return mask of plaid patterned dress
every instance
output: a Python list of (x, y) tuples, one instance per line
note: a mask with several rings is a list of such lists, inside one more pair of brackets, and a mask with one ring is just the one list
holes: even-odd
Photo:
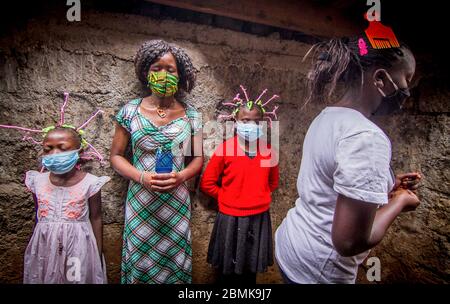
[[(134, 283), (191, 283), (192, 257), (190, 223), (191, 210), (189, 192), (187, 187), (184, 183), (169, 193), (159, 193), (150, 191), (134, 181), (130, 181), (125, 206), (125, 223), (124, 228), (121, 273), (121, 283), (125, 284)], [(133, 155), (133, 165), (139, 170), (154, 172), (157, 148), (181, 147), (185, 143), (201, 128), (201, 121), (199, 113), (192, 106), (186, 106), (186, 116), (176, 119), (163, 126), (157, 127), (138, 111), (142, 99), (135, 99), (126, 104), (116, 116), (117, 121), (131, 134), (131, 140)], [(174, 153), (173, 164), (173, 171), (181, 171), (184, 167), (184, 154)]]

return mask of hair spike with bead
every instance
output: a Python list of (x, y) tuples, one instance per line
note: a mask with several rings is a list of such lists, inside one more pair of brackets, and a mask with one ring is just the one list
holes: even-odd
[(266, 110), (266, 106), (270, 104), (273, 100), (279, 98), (279, 95), (275, 94), (265, 102), (262, 102), (261, 98), (267, 93), (268, 89), (264, 89), (255, 101), (251, 100), (248, 95), (246, 88), (242, 85), (240, 85), (240, 89), (241, 89), (245, 97), (245, 101), (240, 98), (240, 92), (235, 96), (231, 102), (222, 102), (222, 106), (230, 106), (234, 108), (231, 113), (226, 115), (222, 114), (217, 117), (220, 119), (228, 120), (231, 119), (235, 119), (237, 114), (241, 107), (247, 107), (250, 111), (254, 105), (258, 106), (261, 111), (263, 118), (268, 120), (271, 128), (273, 119), (271, 118), (277, 119), (276, 110), (280, 107), (274, 106), (273, 110), (269, 112)]
[(105, 113), (101, 110), (98, 110), (92, 115), (82, 124), (78, 128), (72, 125), (65, 122), (65, 109), (68, 103), (69, 93), (64, 91), (64, 101), (60, 109), (60, 117), (59, 122), (55, 125), (50, 126), (40, 129), (35, 129), (29, 128), (13, 125), (0, 125), (0, 128), (9, 129), (13, 129), (25, 132), (25, 134), (22, 139), (24, 141), (29, 141), (35, 144), (42, 145), (43, 141), (38, 141), (30, 135), (32, 134), (41, 133), (44, 138), (46, 137), (48, 133), (56, 129), (72, 129), (80, 138), (81, 149), (85, 149), (80, 157), (80, 158), (86, 160), (99, 160), (102, 165), (105, 163), (104, 158), (92, 144), (87, 141), (84, 137), (85, 132), (84, 129), (97, 115)]

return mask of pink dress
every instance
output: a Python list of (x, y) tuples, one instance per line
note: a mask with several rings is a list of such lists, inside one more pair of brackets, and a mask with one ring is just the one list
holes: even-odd
[(49, 172), (43, 173), (36, 171), (28, 171), (26, 174), (25, 183), (29, 190), (36, 195), (38, 202), (37, 216), (38, 220), (31, 238), (25, 252), (24, 261), (24, 283), (54, 283), (58, 284), (67, 283), (107, 283), (106, 272), (99, 255), (96, 241), (89, 218), (89, 208), (88, 199), (99, 191), (104, 184), (111, 179), (105, 176), (98, 177), (88, 173), (80, 182), (73, 186), (67, 187), (56, 186), (51, 183), (49, 177)]

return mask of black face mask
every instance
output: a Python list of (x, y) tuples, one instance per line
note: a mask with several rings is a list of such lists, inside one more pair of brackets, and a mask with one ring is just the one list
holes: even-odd
[(377, 87), (380, 93), (383, 97), (381, 102), (377, 109), (371, 114), (374, 116), (378, 116), (389, 115), (398, 111), (402, 108), (404, 101), (410, 96), (410, 92), (408, 88), (399, 88), (393, 81), (390, 75), (386, 73), (387, 76), (395, 88), (395, 92), (387, 96), (381, 89)]

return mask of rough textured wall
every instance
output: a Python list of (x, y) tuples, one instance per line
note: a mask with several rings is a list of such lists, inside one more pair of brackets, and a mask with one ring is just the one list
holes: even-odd
[(450, 122), (449, 116), (450, 104), (450, 93), (448, 89), (448, 79), (442, 68), (436, 66), (430, 71), (419, 62), (419, 74), (421, 78), (413, 92), (412, 97), (404, 114), (378, 120), (378, 124), (385, 130), (392, 142), (393, 151), (392, 164), (395, 172), (408, 172), (412, 170), (417, 170), (423, 173), (424, 178), (418, 194), (422, 204), (415, 212), (402, 214), (394, 223), (380, 245), (373, 250), (372, 255), (380, 257), (382, 270), (382, 280), (390, 281), (438, 283), (450, 283), (450, 227), (449, 223), (450, 213)]
[[(68, 120), (78, 125), (98, 107), (105, 111), (103, 118), (90, 125), (88, 135), (104, 155), (108, 155), (113, 131), (113, 116), (124, 103), (143, 94), (134, 73), (133, 57), (139, 45), (146, 39), (162, 38), (184, 47), (191, 56), (198, 71), (198, 85), (188, 99), (202, 111), (205, 122), (214, 118), (216, 107), (219, 102), (233, 97), (240, 83), (245, 83), (252, 96), (267, 87), (271, 93), (281, 93), (281, 103), (279, 111), (281, 138), (280, 166), (281, 176), (280, 188), (274, 193), (272, 213), (273, 229), (277, 227), (297, 197), (296, 180), (301, 158), (302, 142), (308, 126), (322, 107), (310, 105), (300, 112), (304, 89), (302, 83), (307, 67), (300, 61), (310, 45), (281, 39), (275, 35), (263, 37), (196, 24), (157, 20), (141, 16), (105, 13), (83, 12), (82, 22), (69, 24), (63, 16), (47, 16), (31, 20), (23, 28), (0, 39), (0, 123), (28, 126), (46, 126), (56, 122), (64, 91), (72, 92), (67, 113)], [(441, 108), (432, 109), (433, 115), (399, 115), (381, 122), (393, 140), (395, 168), (399, 170), (419, 169), (425, 173), (425, 186), (422, 190), (423, 203), (416, 214), (403, 215), (374, 254), (380, 257), (382, 264), (382, 278), (386, 282), (410, 280), (430, 282), (448, 281), (448, 216), (449, 212), (448, 131), (448, 115), (440, 114), (448, 109), (448, 92), (435, 92), (431, 80), (423, 94), (440, 100)], [(21, 141), (18, 132), (0, 130), (1, 142), (0, 177), (0, 282), (21, 282), (23, 253), (32, 231), (34, 207), (31, 196), (22, 184), (25, 171), (36, 168), (37, 149), (32, 145)], [(107, 165), (102, 168), (93, 163), (92, 174), (112, 176), (112, 180), (103, 190), (104, 244), (110, 282), (119, 282), (120, 268), (121, 234), (123, 223), (123, 205), (127, 183)], [(192, 202), (193, 281), (197, 283), (213, 282), (213, 271), (206, 263), (207, 247), (215, 216), (210, 200), (202, 195), (193, 193)], [(258, 278), (258, 282), (273, 283), (282, 282), (275, 266)], [(212, 150), (214, 134), (205, 134), (205, 150)], [(434, 100), (430, 98), (424, 103), (417, 101), (427, 112)]]

